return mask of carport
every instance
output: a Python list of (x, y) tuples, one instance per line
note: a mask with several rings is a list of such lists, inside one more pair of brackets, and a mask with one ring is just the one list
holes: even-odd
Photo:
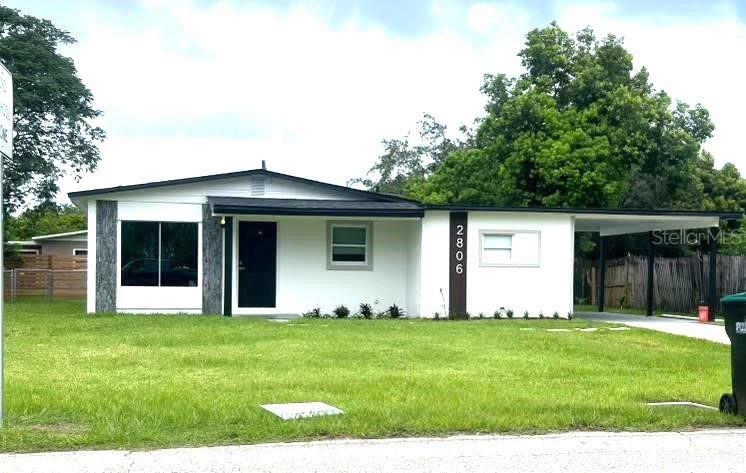
[(716, 283), (718, 240), (720, 236), (720, 222), (725, 221), (742, 219), (742, 214), (738, 212), (709, 212), (666, 210), (640, 210), (636, 209), (596, 210), (587, 209), (575, 211), (575, 232), (593, 232), (599, 234), (599, 270), (598, 312), (605, 312), (606, 260), (608, 237), (620, 235), (646, 233), (647, 237), (647, 259), (648, 265), (647, 278), (646, 309), (648, 317), (653, 315), (654, 303), (655, 264), (656, 245), (662, 241), (663, 232), (695, 230), (706, 230), (709, 247), (709, 274), (708, 303), (711, 313), (715, 313), (718, 299)]

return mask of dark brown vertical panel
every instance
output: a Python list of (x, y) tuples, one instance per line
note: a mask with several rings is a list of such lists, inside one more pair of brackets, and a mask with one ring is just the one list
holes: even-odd
[(467, 242), (468, 216), (467, 212), (451, 212), (450, 215), (449, 282), (449, 316), (453, 318), (460, 318), (466, 314), (467, 253)]
[(96, 259), (95, 263), (96, 275), (96, 313), (112, 313), (116, 312), (117, 253), (117, 217), (118, 203), (114, 201), (106, 201), (98, 200), (96, 204)]
[(222, 284), (223, 233), (220, 224), (220, 217), (213, 217), (209, 205), (203, 205), (202, 228), (202, 310), (203, 314), (222, 314)]

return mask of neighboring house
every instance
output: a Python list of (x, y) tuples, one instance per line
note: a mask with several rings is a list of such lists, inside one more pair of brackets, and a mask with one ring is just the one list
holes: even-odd
[(326, 313), (343, 304), (355, 312), (362, 301), (378, 306), (378, 311), (397, 303), (410, 316), (433, 317), (435, 313), (491, 314), (500, 307), (531, 315), (559, 313), (563, 317), (573, 310), (574, 232), (587, 231), (610, 235), (670, 229), (718, 227), (721, 218), (741, 218), (735, 213), (480, 207), (476, 206), (425, 206), (404, 198), (358, 190), (259, 169), (225, 174), (69, 193), (71, 200), (88, 214), (89, 253), (93, 262), (88, 270), (88, 312), (177, 312), (256, 316), (298, 314), (319, 306)]
[(26, 255), (44, 255), (67, 256), (87, 256), (87, 230), (36, 236), (30, 240), (24, 241), (8, 241), (7, 245), (16, 247), (19, 254)]

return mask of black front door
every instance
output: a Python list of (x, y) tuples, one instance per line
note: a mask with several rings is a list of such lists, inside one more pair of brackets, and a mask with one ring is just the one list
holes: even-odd
[(270, 308), (276, 306), (276, 246), (277, 228), (275, 222), (240, 222), (238, 238), (238, 307), (263, 307)]

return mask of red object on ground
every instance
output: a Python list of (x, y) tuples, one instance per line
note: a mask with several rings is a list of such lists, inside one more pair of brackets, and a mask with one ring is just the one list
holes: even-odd
[(699, 322), (705, 323), (707, 322), (711, 322), (709, 306), (705, 306), (703, 305), (698, 307), (698, 310)]

